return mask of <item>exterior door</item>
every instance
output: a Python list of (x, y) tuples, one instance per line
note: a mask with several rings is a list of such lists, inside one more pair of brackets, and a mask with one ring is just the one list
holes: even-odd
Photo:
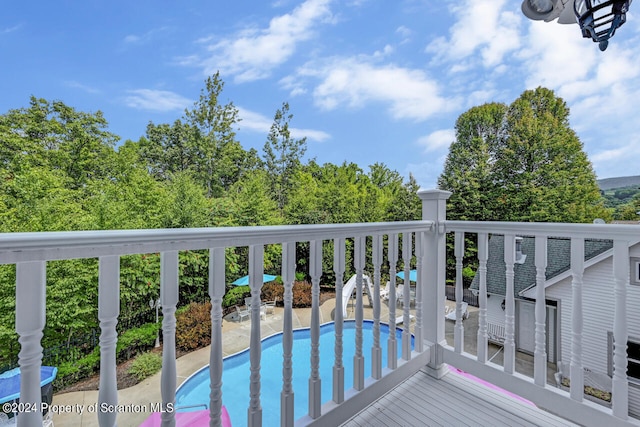
[(518, 327), (516, 344), (519, 351), (521, 351), (533, 354), (535, 347), (535, 305), (527, 301), (518, 301)]

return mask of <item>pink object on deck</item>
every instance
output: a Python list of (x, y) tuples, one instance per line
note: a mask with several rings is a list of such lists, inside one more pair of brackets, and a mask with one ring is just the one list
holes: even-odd
[[(176, 427), (186, 427), (209, 426), (209, 410), (198, 410), (200, 411), (182, 412), (176, 412), (175, 416), (176, 422)], [(161, 427), (161, 412), (153, 412), (139, 427)], [(225, 407), (222, 405), (222, 410), (221, 419), (223, 427), (231, 427), (231, 423), (229, 415)]]
[(499, 392), (531, 406), (537, 406), (532, 402), (527, 400), (520, 396), (503, 389), (493, 384), (483, 380), (468, 373), (452, 366), (448, 365), (449, 371), (462, 376), (471, 380), (486, 387)]

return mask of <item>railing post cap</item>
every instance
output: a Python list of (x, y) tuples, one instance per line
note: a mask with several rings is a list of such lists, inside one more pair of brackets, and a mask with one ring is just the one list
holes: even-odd
[(418, 197), (422, 200), (447, 200), (451, 196), (452, 192), (444, 190), (434, 189), (420, 189), (417, 193)]

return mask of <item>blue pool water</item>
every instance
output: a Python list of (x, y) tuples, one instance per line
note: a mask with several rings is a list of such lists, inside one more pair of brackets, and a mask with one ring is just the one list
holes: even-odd
[[(261, 402), (264, 426), (280, 426), (280, 396), (282, 388), (282, 333), (268, 337), (262, 341), (261, 378)], [(222, 399), (234, 427), (246, 425), (249, 402), (249, 382), (250, 372), (249, 349), (225, 358), (223, 362), (223, 374)], [(309, 329), (294, 330), (293, 353), (293, 384), (295, 405), (294, 412), (295, 420), (308, 413), (308, 381), (310, 374), (310, 360), (311, 342)], [(203, 404), (208, 407), (210, 390), (210, 379), (208, 365), (185, 381), (176, 391), (176, 408)], [(320, 326), (320, 376), (322, 380), (322, 403), (332, 400), (332, 386), (335, 336), (334, 322)], [(353, 388), (353, 358), (355, 354), (355, 321), (345, 321), (343, 332), (343, 363), (345, 370), (345, 390)], [(363, 355), (365, 359), (365, 379), (371, 375), (371, 348), (373, 344), (373, 321), (363, 321)], [(380, 342), (382, 349), (382, 367), (387, 367), (387, 342), (389, 331), (388, 325), (380, 324)], [(398, 347), (397, 354), (401, 356), (401, 330), (397, 328), (396, 333)], [(413, 349), (413, 336), (410, 343)]]

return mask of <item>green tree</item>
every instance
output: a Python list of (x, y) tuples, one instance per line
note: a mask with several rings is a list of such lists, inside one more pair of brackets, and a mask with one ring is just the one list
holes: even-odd
[(496, 210), (498, 217), (502, 220), (572, 222), (590, 222), (606, 213), (602, 203), (594, 171), (579, 139), (569, 124), (569, 109), (564, 101), (551, 90), (539, 87), (525, 92), (509, 106), (506, 116), (507, 138), (503, 139), (496, 153), (493, 175), (496, 186), (498, 204)]
[(179, 119), (171, 125), (165, 124), (156, 125), (150, 122), (146, 129), (146, 137), (141, 138), (139, 142), (141, 156), (145, 160), (150, 171), (155, 178), (167, 180), (175, 173), (190, 171), (195, 172), (196, 165), (195, 161), (198, 157), (198, 151), (196, 146), (197, 130)]
[(265, 165), (269, 173), (271, 188), (278, 204), (278, 208), (282, 211), (286, 204), (292, 187), (292, 179), (296, 171), (301, 166), (301, 159), (304, 155), (306, 151), (306, 138), (296, 139), (292, 139), (289, 124), (294, 115), (289, 113), (289, 104), (284, 102), (281, 108), (276, 111), (273, 123), (263, 149)]
[(491, 103), (471, 108), (457, 119), (455, 127), (455, 139), (450, 145), (443, 172), (438, 179), (439, 188), (453, 192), (448, 203), (447, 217), (456, 220), (475, 220), (479, 221), (496, 220), (496, 205), (493, 174), (493, 167), (497, 148), (506, 137), (505, 118), (507, 106), (500, 103)]
[(448, 217), (452, 219), (473, 220), (589, 222), (598, 217), (609, 218), (610, 214), (603, 206), (593, 170), (580, 141), (569, 125), (569, 110), (564, 101), (547, 88), (526, 91), (507, 108), (502, 104), (486, 104), (463, 113), (456, 122), (456, 140), (451, 144), (443, 172), (438, 181), (439, 188), (454, 192), (449, 202)]
[(205, 87), (201, 92), (199, 100), (194, 103), (193, 108), (185, 110), (185, 119), (190, 126), (197, 130), (195, 143), (194, 156), (190, 159), (194, 164), (196, 180), (205, 186), (207, 197), (218, 197), (238, 179), (244, 168), (247, 158), (247, 154), (235, 139), (234, 125), (239, 122), (238, 109), (230, 102), (224, 105), (220, 104), (219, 99), (223, 89), (224, 83), (217, 72), (205, 81)]
[(106, 131), (107, 123), (100, 111), (93, 114), (89, 113), (79, 112), (60, 101), (50, 101), (31, 97), (29, 107), (10, 111), (0, 117), (0, 139), (3, 143), (0, 149), (0, 167), (6, 171), (16, 172), (25, 166), (43, 166), (53, 170), (62, 171), (67, 178), (65, 185), (72, 189), (82, 188), (89, 180), (108, 176), (111, 166), (114, 144), (120, 138)]

